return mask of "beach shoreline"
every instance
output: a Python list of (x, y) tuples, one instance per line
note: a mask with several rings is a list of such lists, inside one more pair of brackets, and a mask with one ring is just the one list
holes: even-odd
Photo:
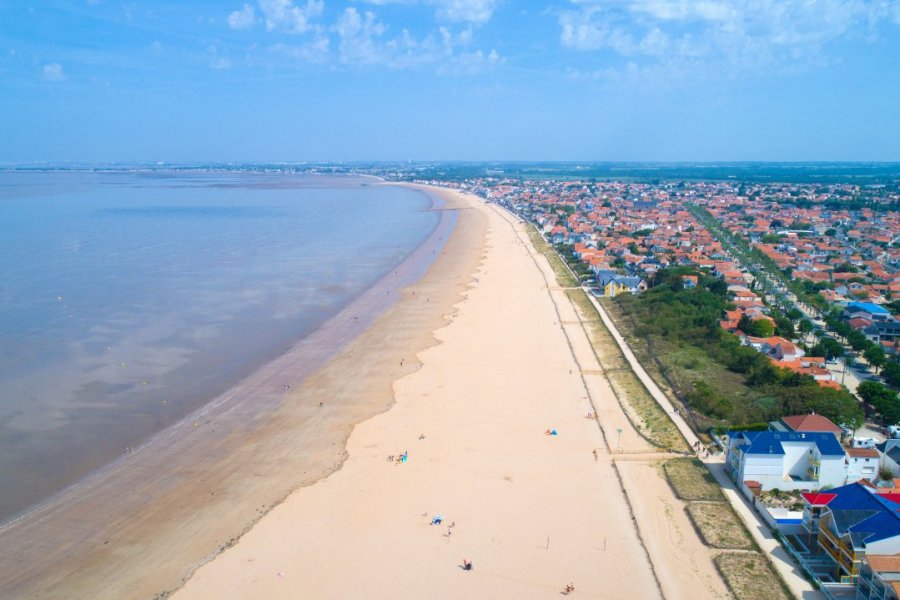
[[(417, 367), (407, 350), (437, 343), (429, 333), (441, 325), (467, 281), (447, 281), (446, 275), (474, 268), (480, 253), (477, 231), (451, 202), (431, 209), (442, 211), (442, 218), (426, 242), (405, 259), (404, 267), (386, 276), (332, 319), (338, 326), (324, 327), (308, 336), (307, 346), (338, 342), (342, 349), (323, 359), (295, 347), (182, 421), (160, 433), (137, 449), (0, 527), (0, 595), (14, 597), (150, 597), (170, 593), (197, 567), (230, 545), (293, 490), (312, 483), (339, 469), (345, 457), (344, 444), (354, 425), (391, 406), (391, 381)], [(246, 398), (265, 399), (273, 408), (268, 414), (257, 405), (248, 410)], [(396, 360), (381, 354), (392, 349)]]
[[(644, 547), (601, 430), (594, 419), (584, 418), (592, 409), (575, 351), (562, 326), (565, 318), (550, 293), (557, 288), (548, 264), (542, 265), (523, 235), (524, 226), (478, 198), (451, 191), (487, 221), (486, 250), (451, 320), (432, 332), (441, 343), (417, 352), (422, 366), (393, 382), (394, 406), (358, 425), (347, 442), (348, 459), (338, 472), (296, 492), (261, 519), (238, 543), (196, 571), (175, 596), (182, 600), (228, 597), (238, 598), (349, 597), (386, 598), (497, 597), (542, 598), (561, 593), (568, 582), (587, 597), (661, 597), (660, 584)], [(464, 573), (463, 558), (476, 564), (471, 573)]]

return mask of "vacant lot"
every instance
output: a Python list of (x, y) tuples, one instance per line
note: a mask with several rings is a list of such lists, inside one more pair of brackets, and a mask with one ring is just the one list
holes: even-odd
[(669, 483), (679, 498), (686, 501), (696, 501), (700, 500), (713, 501), (722, 501), (724, 497), (718, 484), (702, 462), (697, 459), (688, 457), (669, 460), (663, 464), (663, 469)]
[(728, 398), (732, 404), (743, 408), (738, 413), (747, 417), (736, 417), (738, 421), (752, 421), (760, 413), (766, 413), (770, 408), (771, 400), (746, 384), (744, 376), (729, 370), (701, 348), (676, 340), (653, 334), (637, 335), (639, 320), (632, 310), (636, 305), (633, 298), (604, 299), (604, 306), (640, 362), (661, 388), (671, 397), (686, 404), (695, 417), (695, 428), (702, 429), (712, 425), (722, 425), (722, 421), (695, 412), (690, 402), (690, 396), (694, 389), (694, 383), (702, 381), (724, 398)]
[(735, 513), (727, 502), (691, 502), (686, 507), (686, 512), (706, 545), (719, 549), (734, 549), (749, 550), (755, 547), (754, 542)]
[(757, 552), (747, 553), (731, 553), (725, 552), (714, 559), (717, 568), (731, 591), (738, 600), (787, 600), (791, 597), (784, 589), (779, 579), (764, 556)]

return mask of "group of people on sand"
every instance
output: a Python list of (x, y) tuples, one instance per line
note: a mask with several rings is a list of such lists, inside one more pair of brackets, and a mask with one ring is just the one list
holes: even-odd
[(408, 461), (408, 451), (404, 451), (402, 454), (396, 455), (389, 455), (387, 458), (388, 462), (394, 463), (395, 465), (405, 463)]

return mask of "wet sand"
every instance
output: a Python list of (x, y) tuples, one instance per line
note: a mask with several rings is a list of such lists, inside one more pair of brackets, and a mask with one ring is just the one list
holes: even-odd
[[(417, 251), (438, 257), (423, 279), (403, 289), (420, 275), (429, 256), (414, 256), (320, 330), (188, 418), (152, 438), (149, 442), (0, 529), (0, 598), (152, 598), (177, 588), (196, 568), (232, 544), (264, 514), (294, 490), (335, 472), (346, 456), (344, 445), (354, 425), (388, 408), (392, 401), (391, 382), (416, 368), (413, 351), (435, 343), (430, 332), (442, 324), (465, 285), (464, 273), (472, 273), (480, 257), (483, 229), (473, 211), (458, 211), (459, 226), (451, 236), (451, 218)], [(346, 347), (325, 364), (321, 348)]]
[[(238, 543), (199, 569), (175, 597), (180, 600), (218, 598), (557, 598), (567, 583), (574, 583), (577, 597), (612, 598), (659, 598), (663, 593), (635, 523), (598, 421), (583, 417), (592, 408), (572, 345), (560, 323), (560, 313), (548, 291), (547, 266), (541, 267), (521, 235), (523, 226), (481, 201), (461, 198), (488, 227), (484, 256), (451, 322), (433, 332), (442, 343), (417, 352), (423, 367), (398, 379), (393, 386), (395, 406), (357, 426), (347, 442), (348, 459), (337, 473), (295, 492), (258, 522)], [(472, 571), (462, 570), (463, 557), (474, 563)], [(398, 463), (395, 459), (407, 451), (409, 461)], [(444, 517), (440, 525), (430, 524), (436, 514)], [(615, 402), (610, 394), (592, 401)], [(699, 598), (710, 589), (701, 583)]]

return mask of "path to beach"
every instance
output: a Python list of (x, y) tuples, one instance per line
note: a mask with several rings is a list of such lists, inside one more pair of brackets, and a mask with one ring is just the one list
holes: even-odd
[[(578, 597), (611, 598), (659, 598), (667, 586), (684, 586), (674, 597), (716, 597), (707, 581), (697, 581), (685, 557), (665, 567), (662, 585), (642, 542), (597, 420), (584, 418), (595, 402), (600, 417), (617, 420), (611, 392), (587, 389), (564, 324), (547, 284), (547, 273), (520, 236), (522, 226), (494, 207), (467, 199), (488, 221), (488, 234), (483, 261), (450, 323), (434, 332), (441, 343), (417, 354), (423, 366), (394, 383), (395, 406), (356, 427), (348, 441), (348, 459), (338, 472), (289, 496), (219, 557), (197, 570), (175, 598), (500, 598), (556, 598), (567, 583), (574, 583)], [(655, 524), (648, 522), (651, 550), (662, 561), (679, 551), (661, 512)], [(662, 508), (654, 499), (668, 487), (655, 473), (648, 472), (642, 490), (629, 490), (629, 494), (646, 494), (636, 510), (645, 515)], [(475, 565), (471, 572), (461, 569), (464, 557)], [(679, 568), (688, 574), (678, 581)]]

